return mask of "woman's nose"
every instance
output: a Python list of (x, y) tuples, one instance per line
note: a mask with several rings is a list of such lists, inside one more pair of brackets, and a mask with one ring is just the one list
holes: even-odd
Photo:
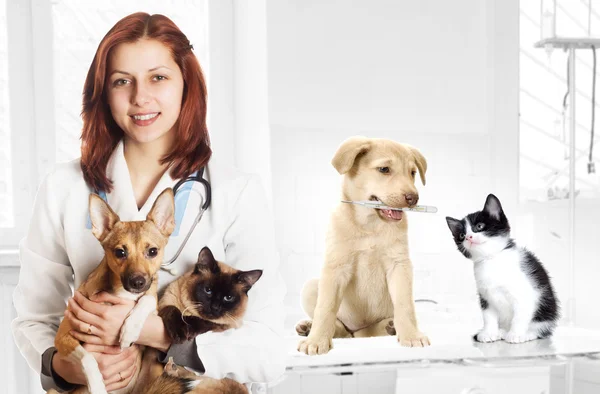
[(147, 104), (151, 101), (151, 95), (149, 91), (145, 86), (141, 84), (137, 84), (132, 98), (132, 103), (136, 105), (141, 107), (146, 105)]

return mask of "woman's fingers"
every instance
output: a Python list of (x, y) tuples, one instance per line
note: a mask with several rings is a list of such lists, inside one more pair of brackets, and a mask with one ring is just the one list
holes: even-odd
[(90, 297), (90, 300), (97, 303), (108, 303), (113, 305), (122, 304), (124, 300), (119, 297), (118, 297), (107, 292), (103, 291), (103, 292), (98, 293)]
[(126, 369), (122, 371), (117, 371), (113, 376), (109, 377), (109, 379), (104, 381), (106, 388), (107, 392), (109, 392), (123, 388), (127, 386), (133, 377), (135, 373), (137, 365), (133, 364), (133, 365)]
[(89, 324), (95, 325), (97, 326), (101, 324), (102, 320), (98, 316), (88, 312), (78, 303), (76, 299), (72, 298), (68, 301), (69, 308), (66, 310), (69, 311), (73, 314), (76, 319), (84, 323)]
[(87, 352), (100, 353), (114, 355), (120, 354), (124, 352), (125, 351), (120, 348), (120, 346), (113, 346), (101, 345), (85, 343), (82, 345)]
[(94, 315), (99, 318), (102, 318), (105, 313), (107, 309), (107, 306), (101, 303), (96, 303), (98, 302), (91, 301), (80, 293), (81, 292), (76, 291), (73, 298), (78, 304), (82, 309), (89, 313)]
[(104, 345), (108, 345), (104, 343), (100, 337), (93, 335), (85, 334), (75, 330), (71, 330), (70, 333), (73, 337), (82, 342), (84, 342), (89, 344)]

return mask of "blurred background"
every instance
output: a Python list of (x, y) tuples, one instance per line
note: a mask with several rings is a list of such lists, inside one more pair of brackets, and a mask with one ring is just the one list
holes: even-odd
[[(209, 128), (214, 150), (243, 170), (259, 174), (267, 188), (275, 216), (282, 273), (288, 287), (286, 328), (291, 335), (295, 323), (304, 316), (298, 298), (305, 281), (319, 275), (329, 214), (339, 199), (341, 178), (329, 163), (340, 142), (353, 135), (386, 138), (415, 145), (428, 160), (427, 186), (419, 185), (421, 204), (438, 206), (438, 214), (409, 214), (411, 255), (415, 272), (415, 298), (432, 300), (437, 303), (419, 304), (418, 315), (422, 329), (437, 323), (459, 324), (476, 330), (481, 323), (471, 264), (456, 251), (444, 216), (461, 217), (482, 207), (488, 192), (499, 196), (513, 228), (513, 236), (536, 253), (550, 272), (566, 312), (564, 324), (600, 330), (600, 234), (600, 154), (593, 144), (599, 140), (593, 126), (595, 69), (594, 50), (585, 47), (576, 51), (576, 81), (568, 86), (568, 52), (550, 47), (533, 47), (544, 36), (600, 38), (600, 5), (588, 0), (470, 0), (372, 1), (256, 0), (170, 0), (152, 1), (0, 0), (0, 323), (1, 379), (20, 393), (39, 393), (39, 385), (13, 344), (8, 325), (14, 316), (11, 296), (20, 270), (16, 248), (25, 232), (37, 186), (55, 163), (79, 157), (81, 96), (84, 79), (100, 39), (117, 20), (135, 11), (166, 14), (186, 33), (207, 76), (209, 92)], [(576, 128), (572, 134), (569, 121), (570, 95), (575, 95)], [(600, 392), (600, 381), (582, 369), (582, 381)], [(541, 384), (523, 393), (552, 392), (547, 375)], [(368, 392), (355, 387), (349, 391), (321, 386), (321, 392)], [(571, 187), (570, 164), (576, 169)]]

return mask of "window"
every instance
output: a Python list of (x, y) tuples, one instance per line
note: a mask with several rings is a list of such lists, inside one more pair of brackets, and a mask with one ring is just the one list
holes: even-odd
[(55, 163), (78, 158), (81, 127), (81, 94), (88, 69), (99, 42), (113, 24), (126, 15), (139, 11), (164, 14), (173, 20), (189, 38), (208, 80), (208, 0), (152, 0), (85, 2), (74, 0), (52, 0), (15, 2), (0, 0), (0, 248), (15, 248), (23, 236), (28, 223), (34, 196), (40, 181)]
[[(568, 54), (560, 50), (547, 51), (533, 46), (541, 37), (540, 18), (541, 10), (540, 1), (521, 1), (520, 21), (520, 193), (522, 201), (530, 200), (543, 201), (568, 198), (569, 182), (569, 119), (568, 98), (564, 108), (563, 103), (567, 89), (567, 70)], [(576, 117), (577, 125), (576, 138), (576, 192), (583, 198), (597, 198), (600, 194), (600, 142), (599, 133), (595, 132), (595, 146), (592, 156), (597, 168), (596, 173), (589, 173), (587, 168), (591, 137), (591, 111), (593, 55), (591, 50), (582, 50), (576, 52)], [(556, 0), (556, 33), (562, 37), (573, 37), (600, 36), (600, 9), (597, 3), (589, 14), (588, 1)], [(596, 110), (600, 100), (596, 99)], [(600, 126), (596, 118), (596, 129)]]

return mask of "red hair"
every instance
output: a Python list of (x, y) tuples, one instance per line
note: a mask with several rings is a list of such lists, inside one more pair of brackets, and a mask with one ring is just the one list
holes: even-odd
[(160, 159), (162, 164), (170, 163), (170, 174), (173, 179), (183, 178), (206, 165), (211, 155), (210, 143), (206, 124), (207, 106), (207, 97), (205, 80), (199, 63), (192, 51), (192, 47), (188, 39), (170, 19), (160, 14), (134, 13), (122, 19), (113, 26), (100, 43), (88, 72), (84, 86), (82, 115), (83, 121), (81, 152), (81, 167), (86, 183), (95, 190), (112, 191), (112, 182), (106, 175), (107, 164), (115, 148), (123, 136), (123, 132), (113, 119), (108, 104), (105, 89), (108, 58), (114, 48), (121, 43), (131, 43), (144, 38), (157, 40), (170, 49), (173, 58), (182, 72), (184, 86), (181, 109), (177, 124), (174, 145), (169, 153)]

